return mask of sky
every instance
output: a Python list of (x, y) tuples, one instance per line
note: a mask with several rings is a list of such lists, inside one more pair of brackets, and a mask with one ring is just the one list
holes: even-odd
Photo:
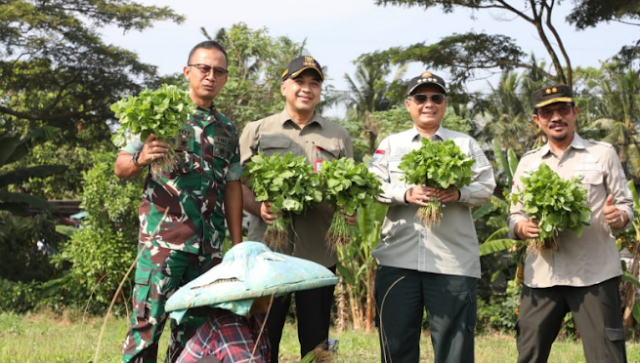
[[(313, 1), (283, 0), (209, 0), (137, 0), (143, 5), (167, 6), (187, 18), (181, 25), (170, 22), (156, 22), (153, 27), (142, 32), (128, 32), (124, 34), (119, 29), (107, 28), (102, 31), (105, 41), (137, 53), (141, 61), (158, 66), (160, 74), (169, 74), (181, 71), (188, 53), (192, 46), (205, 39), (199, 30), (203, 26), (212, 36), (221, 28), (228, 28), (241, 21), (253, 29), (267, 28), (272, 37), (286, 36), (297, 42), (306, 41), (307, 49), (326, 69), (327, 82), (339, 90), (347, 90), (344, 73), (352, 75), (355, 69), (354, 60), (362, 54), (397, 46), (408, 46), (419, 42), (434, 43), (448, 35), (472, 31), (490, 34), (505, 34), (514, 37), (525, 53), (534, 53), (538, 59), (549, 59), (533, 26), (511, 14), (495, 10), (472, 13), (468, 10), (459, 10), (445, 15), (439, 7), (426, 10), (418, 7), (376, 6), (374, 0), (333, 0)], [(600, 66), (600, 62), (612, 56), (624, 45), (632, 44), (638, 38), (637, 27), (615, 23), (602, 25), (595, 29), (577, 31), (563, 19), (573, 3), (565, 1), (556, 10), (555, 22), (565, 44), (574, 67)], [(495, 82), (497, 77), (470, 82), (467, 87), (473, 91), (489, 90), (489, 82)], [(420, 64), (411, 64), (404, 78), (409, 79), (420, 74), (425, 68)], [(433, 72), (443, 76), (447, 80), (446, 71)]]

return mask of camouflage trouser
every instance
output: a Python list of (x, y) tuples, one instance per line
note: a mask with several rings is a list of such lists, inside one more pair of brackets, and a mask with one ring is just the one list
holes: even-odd
[[(221, 261), (220, 257), (206, 256), (200, 256), (180, 251), (154, 247), (149, 247), (139, 244), (139, 255), (135, 276), (135, 285), (133, 293), (133, 308), (131, 320), (131, 326), (124, 344), (123, 363), (156, 363), (157, 357), (158, 343), (168, 315), (165, 311), (164, 306), (167, 299), (180, 287), (210, 269)], [(171, 321), (171, 336), (165, 362), (173, 362), (179, 355), (186, 342), (206, 319), (193, 317), (185, 320), (179, 325)]]

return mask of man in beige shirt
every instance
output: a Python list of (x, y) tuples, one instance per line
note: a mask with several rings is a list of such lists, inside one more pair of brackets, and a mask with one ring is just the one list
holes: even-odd
[[(535, 112), (532, 119), (547, 136), (548, 144), (524, 154), (514, 176), (514, 191), (522, 187), (521, 177), (536, 170), (543, 162), (564, 179), (578, 178), (588, 193), (588, 205), (592, 212), (589, 226), (585, 227), (581, 238), (570, 231), (560, 232), (558, 250), (528, 250), (525, 258), (523, 287), (517, 333), (518, 363), (547, 362), (550, 350), (567, 312), (572, 312), (575, 324), (582, 337), (585, 356), (588, 363), (607, 362), (626, 362), (626, 356), (618, 286), (622, 271), (614, 234), (630, 225), (629, 221), (633, 216), (633, 204), (621, 163), (613, 147), (606, 143), (582, 139), (575, 131), (578, 109), (575, 105), (571, 89), (563, 84), (537, 90), (532, 96)], [(520, 239), (536, 238), (539, 234), (537, 222), (525, 215), (522, 202), (512, 205), (508, 222), (510, 237)]]
[[(315, 110), (320, 101), (324, 74), (318, 62), (310, 56), (302, 56), (293, 60), (282, 74), (281, 92), (285, 99), (286, 106), (282, 112), (248, 124), (244, 129), (240, 139), (241, 164), (245, 165), (255, 155), (261, 152), (268, 156), (278, 153), (292, 152), (296, 157), (303, 156), (319, 170), (323, 161), (353, 156), (351, 139), (345, 128), (322, 117)], [(325, 236), (331, 222), (333, 211), (325, 202), (298, 215), (292, 215), (292, 227), (290, 244), (282, 252), (321, 264), (335, 273), (337, 260), (336, 252), (325, 245)], [(302, 357), (328, 338), (331, 308), (334, 288), (330, 286), (295, 293), (298, 331)], [(267, 203), (256, 202), (254, 193), (247, 187), (243, 185), (244, 209), (250, 213), (248, 240), (262, 241), (266, 226), (279, 216), (272, 213)], [(283, 327), (292, 297), (286, 296), (274, 300), (267, 322), (267, 328), (272, 349), (271, 362), (277, 363), (279, 346)], [(351, 224), (355, 224), (355, 218), (351, 216), (346, 219)]]

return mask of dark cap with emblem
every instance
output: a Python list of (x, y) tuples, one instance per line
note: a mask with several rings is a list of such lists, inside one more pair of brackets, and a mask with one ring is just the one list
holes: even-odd
[(286, 70), (282, 74), (282, 82), (290, 78), (295, 78), (303, 72), (308, 69), (313, 69), (319, 74), (320, 78), (324, 81), (324, 75), (322, 71), (322, 67), (320, 65), (313, 57), (309, 56), (300, 56), (291, 61)]
[(445, 94), (447, 93), (445, 85), (445, 81), (440, 77), (428, 71), (425, 71), (419, 76), (411, 79), (408, 86), (407, 95), (411, 95), (414, 90), (418, 87), (424, 84), (432, 84), (438, 86), (443, 92)]
[(573, 97), (572, 90), (568, 86), (564, 85), (553, 85), (537, 90), (532, 93), (532, 101), (534, 108), (538, 108), (546, 106), (553, 103), (562, 102), (574, 102)]

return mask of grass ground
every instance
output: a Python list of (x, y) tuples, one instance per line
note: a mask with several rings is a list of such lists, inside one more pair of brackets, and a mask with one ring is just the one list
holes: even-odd
[[(0, 314), (0, 363), (91, 363), (94, 356), (103, 321), (99, 318), (84, 319), (80, 313), (70, 312), (60, 315), (44, 312), (26, 315)], [(342, 333), (332, 332), (332, 337), (339, 339), (339, 351), (336, 361), (340, 363), (379, 363), (379, 349), (376, 332), (366, 333), (355, 331), (347, 331)], [(476, 363), (489, 363), (516, 362), (515, 338), (507, 334), (483, 334), (476, 338)], [(122, 343), (127, 329), (126, 319), (115, 318), (108, 321), (102, 340), (98, 363), (114, 363), (119, 362)], [(557, 341), (553, 347), (550, 362), (557, 363), (576, 363), (585, 362), (580, 341)], [(295, 327), (289, 324), (285, 330), (281, 351), (281, 362), (286, 363), (298, 362), (299, 357)], [(630, 363), (640, 363), (640, 347), (639, 343), (627, 342), (627, 352)], [(422, 340), (422, 361), (431, 362), (433, 358), (431, 346), (425, 333)], [(164, 334), (160, 352), (162, 359), (167, 334)]]

